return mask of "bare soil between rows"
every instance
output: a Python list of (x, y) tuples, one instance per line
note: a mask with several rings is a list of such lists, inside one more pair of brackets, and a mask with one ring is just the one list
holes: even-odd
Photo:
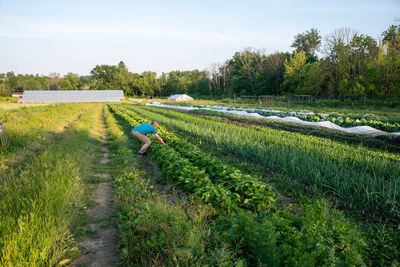
[[(84, 254), (78, 258), (73, 266), (105, 267), (118, 265), (118, 261), (116, 253), (118, 244), (116, 223), (112, 216), (114, 208), (113, 203), (113, 190), (110, 181), (94, 184), (95, 190), (92, 196), (97, 205), (88, 211), (89, 221), (91, 222), (88, 226), (95, 234), (91, 237), (87, 237), (78, 244)], [(104, 164), (110, 162), (108, 148), (103, 147), (104, 154), (100, 162)], [(111, 178), (110, 173), (99, 173), (94, 176), (105, 178)]]

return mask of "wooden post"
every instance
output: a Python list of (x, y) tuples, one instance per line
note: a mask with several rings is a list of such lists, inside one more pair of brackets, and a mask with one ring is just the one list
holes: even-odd
[(6, 128), (4, 124), (2, 123), (4, 122), (0, 122), (0, 134), (1, 146), (6, 146), (8, 143), (8, 139), (6, 131)]

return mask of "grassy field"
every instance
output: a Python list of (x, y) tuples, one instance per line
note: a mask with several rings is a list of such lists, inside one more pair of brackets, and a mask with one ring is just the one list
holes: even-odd
[[(118, 228), (118, 254), (120, 266), (376, 266), (398, 266), (400, 257), (399, 212), (399, 154), (365, 146), (361, 143), (348, 143), (254, 124), (232, 123), (217, 116), (206, 116), (143, 106), (100, 104), (66, 104), (22, 107), (15, 109), (0, 109), (0, 119), (5, 121), (10, 138), (10, 145), (0, 149), (0, 266), (54, 266), (68, 264), (85, 251), (78, 247), (76, 242), (86, 235), (95, 235), (88, 227), (87, 208), (94, 204), (88, 200), (93, 190), (92, 184), (102, 182), (94, 174), (104, 167), (98, 164), (103, 145), (109, 147), (112, 163), (107, 167), (111, 172), (114, 191), (114, 215)], [(135, 154), (142, 144), (129, 133), (133, 126), (156, 119), (162, 126), (156, 130), (168, 145), (163, 145), (151, 135), (152, 143), (146, 157)]]
[[(84, 179), (90, 176), (92, 163), (96, 153), (90, 153), (95, 147), (99, 139), (99, 125), (101, 125), (101, 105), (90, 105), (82, 115), (76, 120), (69, 127), (56, 142), (50, 144), (40, 152), (27, 159), (25, 164), (6, 174), (1, 181), (0, 190), (0, 211), (1, 215), (0, 226), (0, 239), (1, 257), (0, 262), (2, 266), (53, 266), (69, 255), (69, 250), (73, 241), (71, 230), (72, 221), (85, 206), (85, 190)], [(19, 127), (12, 128), (14, 132), (26, 132), (25, 127), (30, 124), (21, 123)], [(37, 113), (39, 119), (46, 125), (46, 116), (41, 116)], [(64, 110), (52, 111), (52, 115), (61, 115)], [(75, 108), (73, 106), (65, 106), (66, 110)], [(19, 135), (9, 135), (12, 139)], [(46, 115), (48, 110), (43, 111)]]

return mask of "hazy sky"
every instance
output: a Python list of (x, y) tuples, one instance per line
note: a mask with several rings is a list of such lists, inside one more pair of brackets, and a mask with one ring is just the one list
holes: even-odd
[(108, 1), (71, 1), (46, 1), (0, 0), (0, 73), (11, 71), (24, 74), (26, 73), (47, 75), (51, 72), (57, 72), (63, 75), (70, 71), (86, 76), (95, 65), (106, 64), (116, 65), (120, 60), (124, 61), (130, 71), (140, 73), (146, 70), (151, 70), (159, 73), (174, 70), (204, 69), (211, 63), (221, 63), (232, 57), (234, 53), (248, 47), (263, 49), (268, 54), (278, 51), (292, 51), (290, 47), (295, 35), (315, 27), (325, 36), (339, 28), (348, 27), (376, 38), (391, 25), (400, 23), (400, 0), (308, 0), (304, 1), (286, 0), (277, 1), (246, 0), (185, 0), (163, 1), (159, 0), (137, 1), (112, 0)]

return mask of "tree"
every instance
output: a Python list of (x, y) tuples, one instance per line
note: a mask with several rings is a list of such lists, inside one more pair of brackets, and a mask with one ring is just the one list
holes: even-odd
[(155, 90), (156, 91), (160, 91), (160, 87), (157, 79), (157, 75), (156, 72), (147, 71), (142, 73), (142, 76), (148, 86), (146, 88), (145, 87), (143, 92), (144, 94), (145, 95), (154, 95)]
[(256, 51), (250, 48), (247, 48), (240, 52), (236, 52), (232, 59), (228, 61), (229, 68), (231, 69), (231, 86), (234, 93), (240, 93), (238, 94), (249, 93), (255, 95), (257, 94), (258, 90), (257, 91), (255, 80), (257, 75), (259, 64), (261, 60), (261, 51)]
[(221, 87), (221, 82), (222, 78), (220, 75), (220, 71), (221, 65), (218, 63), (213, 63), (208, 66), (207, 71), (209, 78), (211, 82), (211, 93), (215, 96), (220, 89)]
[(47, 89), (50, 90), (58, 90), (60, 75), (59, 73), (53, 72), (51, 73), (50, 73), (47, 80), (46, 81)]
[(325, 72), (324, 71), (321, 67), (321, 66), (320, 62), (311, 62), (313, 63), (309, 63), (306, 67), (306, 71), (304, 75), (304, 80), (303, 87), (301, 93), (301, 94), (310, 95), (321, 95), (323, 91), (323, 84), (325, 80), (326, 76)]
[(283, 81), (285, 70), (284, 64), (285, 60), (290, 58), (290, 55), (287, 53), (280, 53), (276, 52), (276, 53), (265, 56), (261, 60), (259, 68), (261, 70), (257, 73), (256, 80), (257, 88), (262, 88), (262, 94), (273, 94), (277, 95), (280, 94), (281, 85)]
[(325, 38), (325, 49), (324, 51), (327, 56), (322, 65), (327, 74), (327, 92), (335, 94), (344, 94), (351, 93), (354, 79), (351, 75), (354, 68), (353, 55), (351, 45), (352, 41), (357, 34), (354, 30), (347, 28), (339, 28)]
[(388, 29), (382, 33), (383, 39), (383, 43), (387, 48), (387, 53), (390, 55), (400, 54), (400, 25), (391, 25)]
[(79, 90), (81, 86), (80, 83), (80, 78), (78, 74), (76, 74), (69, 72), (61, 79), (60, 80), (59, 85), (59, 89), (62, 90)]
[(310, 63), (307, 63), (305, 54), (302, 52), (298, 52), (291, 57), (290, 60), (285, 60), (284, 64), (285, 68), (284, 81), (282, 85), (286, 90), (287, 92), (301, 94), (304, 86), (304, 80), (307, 69)]
[(21, 84), (22, 90), (42, 90), (42, 83), (41, 85), (40, 81), (36, 80), (33, 75), (26, 75), (25, 79), (23, 80)]
[(96, 89), (103, 90), (114, 90), (119, 89), (125, 91), (129, 89), (129, 79), (128, 81), (129, 76), (129, 72), (124, 66), (123, 62), (120, 62), (119, 66), (111, 65), (98, 65), (93, 69), (91, 71), (92, 76), (97, 80), (97, 85)]
[(158, 88), (159, 89), (155, 90), (155, 95), (160, 96), (161, 96), (166, 85), (168, 80), (168, 74), (163, 72), (162, 73), (160, 77), (159, 76), (157, 83), (158, 81)]
[(295, 48), (295, 53), (303, 52), (305, 54), (308, 61), (315, 61), (318, 59), (316, 53), (320, 49), (321, 41), (322, 38), (319, 32), (316, 28), (312, 28), (311, 30), (296, 35), (291, 47)]

